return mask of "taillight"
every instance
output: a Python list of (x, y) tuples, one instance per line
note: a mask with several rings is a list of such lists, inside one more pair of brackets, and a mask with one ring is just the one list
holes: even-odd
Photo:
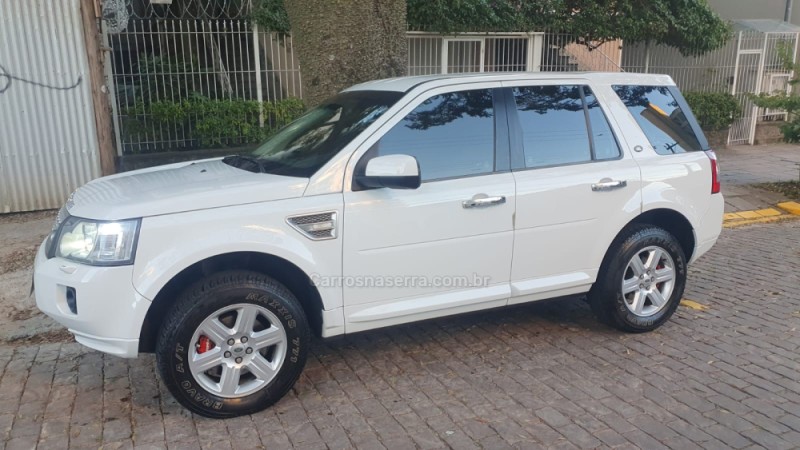
[(719, 167), (717, 158), (713, 150), (704, 151), (709, 158), (711, 163), (711, 193), (714, 194), (719, 193), (721, 189), (720, 183), (719, 172)]

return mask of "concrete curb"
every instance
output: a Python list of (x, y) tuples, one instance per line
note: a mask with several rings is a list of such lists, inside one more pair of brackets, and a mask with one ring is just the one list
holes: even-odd
[(775, 208), (770, 208), (748, 211), (742, 211), (734, 213), (727, 213), (723, 215), (723, 228), (734, 228), (747, 225), (756, 224), (771, 223), (800, 218), (800, 203), (796, 202), (783, 202), (777, 204)]

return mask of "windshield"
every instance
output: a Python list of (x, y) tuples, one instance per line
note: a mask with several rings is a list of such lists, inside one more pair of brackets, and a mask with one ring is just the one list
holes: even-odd
[(354, 138), (383, 114), (404, 94), (400, 92), (384, 91), (352, 91), (341, 93), (329, 99), (319, 106), (309, 111), (279, 131), (248, 155), (240, 155), (228, 157), (223, 160), (227, 164), (247, 170), (286, 176), (310, 177)]

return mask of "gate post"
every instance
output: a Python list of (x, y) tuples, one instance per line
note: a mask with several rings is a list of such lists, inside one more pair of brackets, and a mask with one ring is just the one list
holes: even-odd
[(528, 47), (528, 51), (526, 65), (526, 70), (532, 72), (537, 72), (541, 71), (541, 66), (543, 50), (543, 33), (533, 33), (529, 36)]
[(256, 94), (259, 105), (259, 125), (262, 129), (264, 125), (263, 100), (263, 96), (261, 75), (261, 63), (260, 58), (261, 54), (260, 49), (260, 43), (259, 28), (258, 24), (254, 22), (252, 25), (252, 32), (254, 57), (256, 77)]
[[(758, 73), (757, 71), (756, 83), (753, 94), (757, 95), (761, 93), (762, 89), (763, 78), (765, 70), (765, 63), (767, 47), (769, 40), (769, 33), (764, 33), (764, 41), (759, 58)], [(759, 115), (760, 108), (754, 104), (752, 111), (753, 118), (749, 129), (748, 142), (752, 146), (754, 143), (757, 123)]]
[[(116, 96), (116, 87), (113, 73), (111, 51), (106, 51), (104, 55), (104, 69), (108, 91), (109, 98), (111, 106), (113, 128), (116, 147), (116, 153), (117, 157), (123, 157), (123, 149), (121, 135), (120, 115), (119, 106)], [(102, 26), (102, 34), (103, 42), (109, 49), (113, 49), (111, 38), (105, 26)]]
[(83, 25), (84, 42), (89, 70), (89, 80), (93, 102), (93, 106), (98, 144), (98, 150), (102, 174), (106, 176), (116, 173), (115, 158), (116, 154), (112, 137), (111, 112), (108, 96), (108, 87), (105, 82), (102, 50), (100, 44), (100, 35), (97, 21), (101, 16), (98, 3), (93, 0), (80, 0), (80, 12)]
[[(731, 86), (731, 96), (736, 94), (740, 60), (742, 40), (743, 31), (739, 31), (737, 34), (737, 44), (732, 83)], [(727, 140), (726, 145), (730, 145), (731, 141), (731, 136), (735, 127), (731, 126), (728, 136)]]

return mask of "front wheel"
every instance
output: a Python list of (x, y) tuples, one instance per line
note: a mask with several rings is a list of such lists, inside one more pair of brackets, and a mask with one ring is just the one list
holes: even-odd
[(264, 275), (245, 271), (230, 271), (213, 275), (191, 286), (179, 299), (165, 320), (159, 336), (156, 352), (157, 362), (162, 379), (173, 395), (181, 404), (194, 412), (207, 417), (222, 418), (257, 412), (279, 400), (295, 383), (304, 366), (310, 339), (309, 328), (303, 311), (294, 296), (283, 285)]
[(603, 321), (624, 331), (635, 332), (644, 332), (656, 329), (669, 319), (676, 309), (683, 294), (687, 276), (686, 262), (683, 250), (675, 237), (664, 229), (652, 226), (637, 226), (621, 236), (616, 240), (604, 262), (597, 280), (589, 295), (590, 305), (597, 316)]

